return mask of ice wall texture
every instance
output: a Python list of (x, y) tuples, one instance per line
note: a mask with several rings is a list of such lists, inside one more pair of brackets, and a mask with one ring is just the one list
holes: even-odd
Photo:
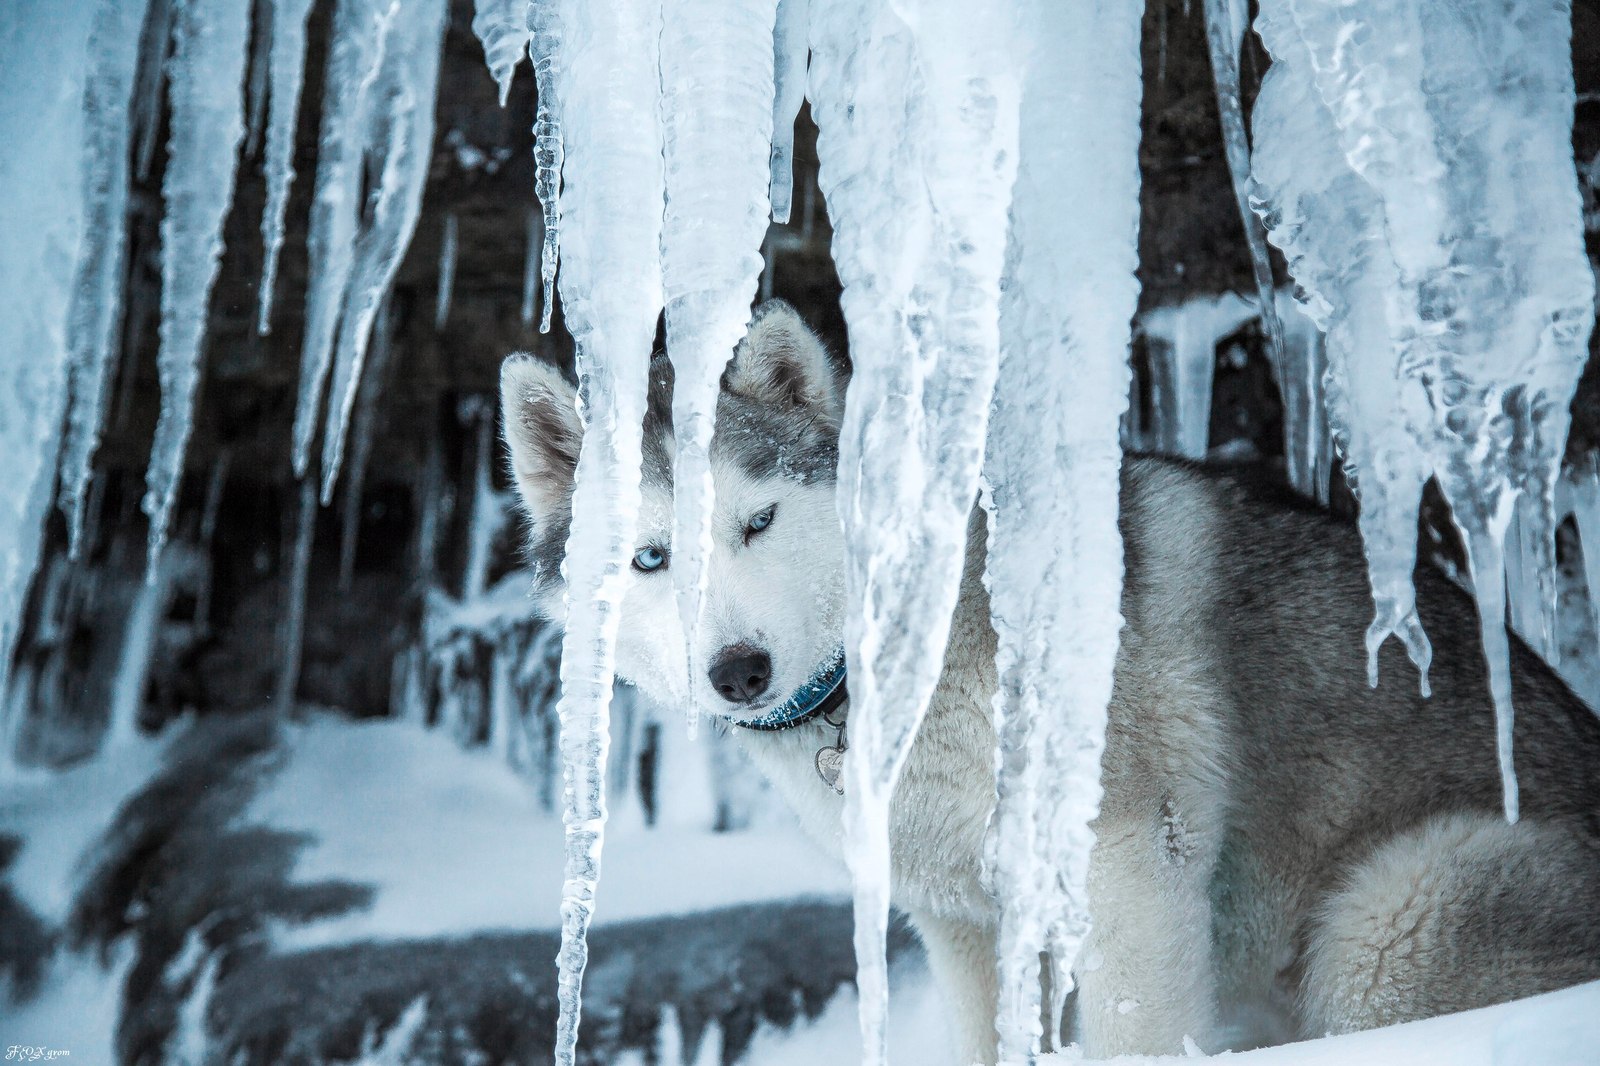
[(1267, 0), (1256, 26), (1273, 59), (1256, 104), (1254, 176), (1264, 218), (1305, 295), (1307, 312), (1328, 335), (1329, 397), (1334, 427), (1355, 479), (1377, 615), (1368, 635), (1369, 669), (1376, 682), (1376, 650), (1390, 634), (1400, 636), (1425, 677), (1429, 648), (1415, 611), (1411, 581), (1421, 485), (1436, 477), (1466, 543), (1495, 704), (1506, 817), (1517, 819), (1503, 544), (1519, 497), (1530, 510), (1519, 535), (1536, 555), (1543, 633), (1554, 631), (1554, 490), (1576, 382), (1585, 361), (1594, 312), (1594, 279), (1584, 251), (1578, 185), (1570, 143), (1574, 98), (1570, 51), (1571, 6), (1564, 2), (1356, 2)]
[[(986, 580), (997, 639), (998, 802), (990, 828), (988, 864), (991, 887), (1000, 904), (999, 949), (1001, 1000), (997, 1022), (1002, 1062), (1027, 1062), (1039, 1051), (1042, 1016), (1058, 1031), (1074, 963), (1090, 924), (1086, 883), (1100, 796), (1099, 767), (1118, 642), (1123, 564), (1118, 519), (1121, 454), (1117, 431), (1129, 397), (1130, 324), (1137, 304), (1140, 102), (1138, 5), (1104, 0), (1071, 8), (1047, 4), (1032, 25), (1033, 48), (1051, 61), (1030, 63), (1020, 115), (1020, 159), (1013, 200), (1004, 294), (1000, 307), (1001, 356), (983, 468), (989, 524)], [(1041, 1015), (1039, 972), (1041, 948), (1049, 954), (1053, 1001)]]

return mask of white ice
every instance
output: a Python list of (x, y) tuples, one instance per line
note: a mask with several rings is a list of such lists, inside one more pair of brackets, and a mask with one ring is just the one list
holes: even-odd
[[(562, 694), (558, 707), (565, 774), (566, 876), (562, 901), (562, 944), (558, 958), (557, 1066), (571, 1066), (575, 1060), (582, 977), (587, 961), (586, 934), (594, 909), (606, 815), (603, 768), (610, 740), (607, 717), (613, 686), (614, 644), (640, 496), (639, 483), (648, 365), (663, 300), (661, 281), (663, 146), (659, 112), (661, 11), (659, 0), (621, 0), (608, 4), (564, 3), (559, 13), (539, 6), (534, 13), (560, 19), (559, 55), (539, 53), (555, 41), (535, 31), (536, 72), (547, 66), (558, 78), (565, 141), (561, 289), (566, 324), (575, 341), (585, 433), (578, 463), (565, 565), (567, 613), (561, 665)], [(547, 237), (554, 231), (552, 210), (547, 217)]]
[(170, 136), (163, 186), (161, 326), (158, 366), (162, 398), (149, 464), (143, 508), (150, 521), (149, 548), (151, 572), (164, 546), (181, 479), (203, 356), (210, 294), (220, 265), (223, 225), (232, 202), (238, 148), (243, 138), (243, 79), (249, 52), (250, 0), (218, 0), (206, 3), (178, 3), (174, 16), (173, 53), (169, 66)]
[(530, 37), (529, 12), (534, 0), (475, 0), (471, 29), (482, 43), (486, 62), (498, 86), (500, 103), (503, 108), (507, 101), (517, 65), (527, 53)]
[(1040, 954), (1048, 951), (1054, 999), (1047, 1014), (1056, 1032), (1081, 942), (1088, 929), (1087, 868), (1100, 796), (1099, 767), (1121, 622), (1122, 547), (1118, 527), (1121, 418), (1129, 397), (1131, 324), (1138, 297), (1140, 14), (1137, 5), (1103, 0), (1074, 9), (1042, 10), (1031, 31), (1036, 58), (1027, 68), (1006, 283), (1001, 305), (1001, 358), (984, 466), (989, 523), (986, 581), (998, 644), (995, 719), (999, 739), (997, 808), (990, 824), (987, 872), (1000, 907), (1000, 1061), (1024, 1063), (1038, 1053), (1041, 1033)]
[(811, 0), (778, 0), (773, 36), (774, 68), (773, 118), (770, 157), (770, 181), (769, 194), (772, 221), (787, 224), (791, 215), (794, 171), (793, 148), (796, 120), (805, 98), (806, 74), (809, 52), (809, 24)]
[(30, 17), (0, 19), (0, 162), (0, 278), (0, 290), (11, 295), (0, 310), (0, 454), (6, 455), (8, 488), (0, 502), (0, 691), (4, 688), (26, 594), (36, 564), (45, 517), (53, 495), (60, 424), (66, 400), (70, 309), (85, 214), (83, 202), (84, 92), (91, 64), (88, 44), (96, 0), (65, 0), (31, 9)]
[(1500, 2), (1312, 3), (1267, 0), (1256, 25), (1274, 59), (1256, 106), (1256, 178), (1267, 221), (1329, 339), (1333, 414), (1357, 467), (1363, 529), (1379, 614), (1367, 641), (1372, 653), (1388, 633), (1397, 631), (1420, 660), (1425, 646), (1412, 604), (1411, 578), (1420, 483), (1436, 476), (1467, 546), (1495, 708), (1506, 817), (1517, 818), (1503, 568), (1504, 537), (1519, 495), (1527, 499), (1532, 519), (1523, 532), (1536, 556), (1541, 601), (1547, 618), (1554, 613), (1553, 494), (1576, 380), (1584, 364), (1594, 315), (1594, 278), (1584, 251), (1580, 198), (1570, 142), (1574, 101), (1570, 48), (1571, 14), (1568, 3), (1522, 6), (1511, 19)]
[(822, 0), (812, 7), (809, 93), (819, 132), (820, 179), (834, 226), (833, 246), (854, 367), (841, 434), (838, 499), (847, 545), (845, 638), (851, 682), (851, 749), (846, 764), (845, 850), (856, 889), (856, 939), (865, 1063), (884, 1062), (887, 983), (883, 949), (889, 902), (888, 808), (893, 787), (937, 681), (964, 559), (968, 519), (975, 498), (988, 409), (999, 357), (999, 302), (1007, 216), (1016, 164), (1021, 74), (1012, 4), (926, 3), (907, 4)]
[(530, 33), (529, 54), (535, 73), (537, 102), (534, 128), (535, 192), (543, 211), (543, 244), (540, 262), (543, 302), (540, 332), (548, 332), (551, 326), (559, 252), (559, 233), (561, 221), (560, 193), (563, 179), (562, 94), (563, 0), (541, 0), (530, 3), (528, 19)]
[[(769, 216), (770, 147), (773, 136), (773, 36), (777, 0), (667, 0), (662, 9), (661, 80), (666, 198), (661, 241), (661, 262), (667, 350), (673, 366), (674, 502), (671, 573), (689, 654), (685, 666), (691, 679), (706, 668), (694, 658), (695, 638), (707, 575), (705, 563), (710, 554), (713, 495), (710, 452), (722, 372), (747, 327), (762, 265), (759, 251)], [(690, 699), (686, 708), (692, 732), (699, 718), (698, 707)]]
[(93, 60), (84, 98), (84, 234), (68, 326), (70, 400), (62, 444), (60, 502), (68, 520), (69, 550), (75, 559), (80, 549), (91, 466), (106, 412), (109, 381), (115, 367), (121, 321), (132, 113), (134, 85), (147, 0), (101, 0), (88, 44)]
[(261, 226), (263, 249), (257, 330), (262, 335), (268, 334), (279, 259), (284, 238), (285, 216), (291, 184), (295, 176), (293, 165), (297, 122), (305, 63), (306, 22), (313, 0), (273, 0), (271, 49), (268, 61), (270, 72), (270, 108), (266, 133), (266, 154), (263, 166), (268, 188)]

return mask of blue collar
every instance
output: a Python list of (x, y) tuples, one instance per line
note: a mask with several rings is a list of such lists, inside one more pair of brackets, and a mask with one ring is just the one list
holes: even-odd
[(742, 720), (732, 719), (733, 724), (756, 731), (777, 731), (795, 727), (836, 710), (847, 699), (845, 658), (842, 652), (823, 666), (785, 701), (755, 718)]

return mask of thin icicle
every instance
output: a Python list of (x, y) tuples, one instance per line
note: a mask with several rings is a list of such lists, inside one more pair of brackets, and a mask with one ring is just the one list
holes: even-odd
[(124, 276), (133, 84), (137, 68), (140, 31), (146, 16), (146, 0), (100, 0), (88, 48), (94, 57), (84, 102), (86, 126), (84, 198), (86, 217), (68, 331), (70, 376), (70, 403), (62, 447), (60, 505), (68, 521), (69, 555), (76, 560), (81, 549), (84, 512), (92, 462), (106, 414), (108, 386), (118, 350)]
[(529, 10), (532, 0), (476, 0), (471, 28), (482, 44), (486, 63), (498, 86), (500, 107), (506, 105), (517, 66), (527, 52), (530, 37)]
[(381, 72), (387, 37), (399, 7), (396, 0), (338, 0), (325, 76), (316, 183), (307, 234), (309, 268), (299, 384), (293, 432), (293, 464), (296, 476), (303, 476), (308, 467), (341, 314), (349, 286), (361, 208), (359, 201), (371, 94)]
[(135, 172), (140, 181), (146, 181), (151, 175), (161, 124), (164, 80), (171, 43), (174, 9), (181, 0), (149, 0), (148, 12), (140, 37), (138, 72), (134, 92), (134, 136)]
[(330, 503), (342, 460), (346, 432), (374, 323), (414, 232), (431, 159), (434, 128), (434, 105), (447, 10), (446, 0), (415, 0), (401, 8), (388, 40), (367, 137), (382, 155), (381, 172), (368, 198), (368, 218), (356, 240), (333, 365), (323, 443), (322, 502)]
[(247, 89), (247, 134), (244, 149), (246, 157), (258, 156), (266, 118), (271, 45), (275, 32), (273, 24), (275, 12), (270, 0), (253, 0), (253, 20)]
[(395, 319), (392, 297), (386, 296), (378, 314), (373, 341), (368, 358), (369, 365), (361, 381), (352, 426), (353, 438), (341, 518), (339, 581), (341, 591), (351, 588), (368, 464), (382, 416), (381, 398), (388, 382), (389, 369), (393, 354)]
[[(533, 8), (542, 120), (551, 98), (546, 86), (557, 70), (568, 136), (564, 167), (569, 184), (563, 229), (561, 287), (567, 325), (575, 341), (585, 432), (577, 468), (565, 565), (567, 614), (562, 648), (559, 714), (565, 785), (566, 860), (558, 973), (559, 1020), (554, 1048), (557, 1066), (572, 1066), (575, 1060), (588, 927), (593, 913), (607, 813), (604, 782), (618, 612), (634, 547), (648, 364), (662, 302), (660, 256), (664, 187), (659, 109), (660, 0), (632, 0), (563, 6), (566, 37), (555, 55), (557, 10), (546, 0)], [(555, 212), (551, 210), (546, 239), (553, 240)]]
[(773, 119), (770, 157), (770, 187), (771, 219), (778, 223), (788, 223), (791, 212), (794, 170), (793, 149), (796, 120), (805, 96), (806, 73), (809, 51), (809, 21), (811, 0), (778, 0), (777, 15), (773, 37), (775, 58), (774, 69)]
[(526, 247), (521, 307), (521, 321), (524, 327), (530, 327), (534, 322), (539, 294), (542, 235), (542, 221), (539, 213), (530, 209), (527, 214), (526, 235)]
[(998, 942), (1000, 1062), (1031, 1062), (1041, 1049), (1041, 951), (1051, 960), (1048, 1024), (1053, 1044), (1078, 953), (1089, 927), (1088, 864), (1100, 799), (1099, 769), (1119, 636), (1123, 555), (1118, 526), (1121, 417), (1129, 396), (1131, 323), (1138, 299), (1140, 80), (1140, 10), (1119, 0), (1100, 0), (1071, 8), (1045, 4), (1030, 28), (1034, 51), (1021, 112), (1021, 157), (1012, 212), (1007, 281), (1001, 307), (1002, 352), (984, 467), (990, 518), (986, 578), (996, 636), (997, 803), (987, 844), (990, 886), (1001, 907)]
[(434, 323), (435, 330), (443, 330), (448, 320), (454, 290), (458, 249), (458, 228), (455, 213), (448, 213), (445, 219), (440, 251)]
[(284, 576), (284, 599), (280, 616), (278, 638), (278, 671), (275, 683), (273, 705), (281, 718), (295, 717), (295, 700), (302, 664), (308, 577), (318, 508), (314, 479), (306, 478), (300, 481), (292, 531), (293, 535)]
[(495, 413), (493, 407), (486, 404), (480, 407), (476, 415), (478, 427), (474, 467), (473, 497), (468, 522), (467, 555), (463, 574), (461, 596), (463, 601), (482, 596), (488, 586), (488, 576), (493, 544), (503, 522), (504, 511), (503, 503), (492, 482), (492, 466), (495, 460)]
[(151, 574), (165, 544), (193, 422), (193, 405), (200, 377), (211, 291), (220, 265), (223, 225), (232, 202), (238, 149), (243, 136), (243, 78), (248, 55), (250, 0), (176, 0), (173, 56), (170, 69), (171, 130), (163, 189), (165, 212), (161, 226), (162, 253), (161, 340), (158, 362), (162, 401), (150, 458), (143, 508), (150, 520), (149, 551)]
[[(736, 344), (744, 336), (762, 264), (759, 250), (770, 212), (768, 193), (773, 91), (772, 40), (777, 0), (669, 0), (663, 5), (661, 49), (661, 109), (664, 120), (666, 202), (661, 241), (667, 350), (673, 365), (674, 499), (671, 572), (686, 643), (688, 678), (699, 677), (704, 668), (696, 641), (710, 551), (713, 498), (710, 451), (721, 377)], [(685, 700), (691, 736), (697, 727), (700, 709), (693, 698)]]
[(1264, 226), (1250, 205), (1250, 148), (1243, 110), (1240, 71), (1242, 43), (1248, 24), (1249, 0), (1205, 0), (1206, 33), (1225, 153), (1251, 263), (1269, 359), (1273, 363), (1283, 362), (1283, 332), (1277, 310), (1274, 282)]
[(886, 1060), (887, 970), (883, 956), (890, 888), (888, 817), (891, 792), (937, 682), (959, 584), (998, 358), (1000, 282), (1015, 165), (1021, 84), (1014, 10), (1010, 3), (869, 3), (825, 0), (812, 8), (810, 94), (819, 132), (818, 148), (854, 368), (840, 439), (839, 504), (847, 545), (845, 638), (851, 682), (851, 749), (846, 764), (845, 840), (855, 891), (855, 934), (865, 1063)]
[(563, 0), (529, 0), (530, 56), (535, 71), (537, 106), (534, 128), (535, 192), (543, 211), (544, 240), (541, 259), (543, 302), (540, 332), (549, 332), (551, 325), (559, 257), (559, 234), (562, 214), (560, 200), (563, 167), (562, 106)]
[(306, 23), (313, 0), (274, 0), (270, 57), (270, 112), (266, 135), (266, 157), (264, 163), (267, 197), (262, 219), (263, 259), (258, 300), (259, 307), (257, 329), (260, 335), (268, 334), (280, 253), (284, 241), (285, 219), (291, 182), (295, 179), (294, 162), (297, 122), (305, 65)]

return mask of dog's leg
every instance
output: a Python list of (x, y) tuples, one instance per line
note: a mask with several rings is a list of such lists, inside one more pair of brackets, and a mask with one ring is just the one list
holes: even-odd
[(1186, 1036), (1210, 1050), (1216, 1019), (1209, 884), (1215, 864), (1219, 834), (1195, 815), (1188, 818), (1169, 799), (1155, 817), (1136, 817), (1103, 810), (1096, 824), (1097, 841), (1090, 860), (1089, 885), (1093, 925), (1076, 964), (1078, 990), (1075, 1032), (1085, 1053), (1096, 1058), (1130, 1054), (1179, 1054)]
[(1393, 838), (1357, 864), (1322, 906), (1312, 929), (1300, 997), (1301, 1032), (1311, 1037), (1394, 1024), (1519, 998), (1600, 977), (1600, 930), (1593, 917), (1600, 909), (1600, 858), (1571, 831), (1529, 820), (1513, 826), (1492, 814), (1460, 814), (1437, 819)]
[(964, 1066), (976, 1063), (992, 1066), (997, 1057), (997, 1036), (994, 1024), (998, 1000), (994, 929), (976, 924), (912, 913), (910, 917), (924, 944), (930, 969), (944, 995), (951, 1012), (952, 1037), (956, 1040), (959, 1062)]

